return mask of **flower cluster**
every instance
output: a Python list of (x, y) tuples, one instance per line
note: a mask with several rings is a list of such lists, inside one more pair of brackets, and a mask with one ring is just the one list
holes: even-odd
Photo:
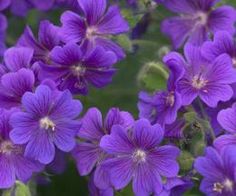
[[(14, 46), (8, 48), (5, 44), (7, 24), (7, 18), (0, 13), (0, 54), (2, 58), (0, 65), (0, 189), (13, 191), (17, 189), (17, 180), (26, 185), (30, 180), (37, 183), (40, 178), (45, 179), (45, 173), (50, 172), (58, 174), (64, 172), (67, 155), (71, 155), (80, 176), (88, 176), (88, 188), (91, 196), (112, 196), (117, 192), (127, 191), (131, 188), (134, 195), (141, 196), (155, 195), (160, 196), (179, 196), (188, 191), (190, 195), (197, 195), (201, 192), (207, 195), (236, 195), (236, 149), (236, 103), (236, 43), (234, 39), (236, 16), (235, 8), (227, 5), (217, 4), (219, 0), (150, 0), (146, 1), (128, 0), (124, 5), (121, 1), (111, 0), (0, 0), (0, 11), (10, 10), (16, 15), (25, 16), (28, 10), (33, 8), (43, 12), (59, 7), (69, 9), (62, 12), (57, 26), (48, 20), (40, 21), (37, 37), (31, 27), (27, 25)], [(139, 119), (134, 119), (135, 115), (115, 107), (110, 108), (104, 118), (98, 107), (91, 107), (92, 103), (80, 101), (90, 94), (90, 87), (102, 88), (110, 84), (117, 69), (114, 65), (125, 59), (126, 55), (118, 39), (124, 39), (127, 45), (136, 46), (137, 50), (150, 41), (132, 40), (141, 37), (152, 23), (149, 20), (157, 6), (179, 15), (164, 19), (160, 27), (163, 34), (171, 39), (173, 51), (157, 51), (163, 62), (152, 62), (151, 77), (145, 67), (141, 72), (142, 76), (151, 83), (157, 79), (164, 80), (164, 88), (155, 87), (150, 89), (144, 87), (139, 91), (137, 108), (139, 112)], [(82, 116), (83, 106), (88, 109)], [(118, 5), (126, 6), (122, 11)], [(137, 21), (141, 12), (142, 19)], [(134, 16), (131, 20), (129, 14)], [(130, 28), (132, 32), (129, 37)]]

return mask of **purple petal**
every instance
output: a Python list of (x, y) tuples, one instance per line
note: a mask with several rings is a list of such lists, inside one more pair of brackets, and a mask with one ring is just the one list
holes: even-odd
[(39, 31), (39, 38), (38, 38), (40, 43), (49, 50), (51, 50), (57, 45), (59, 45), (60, 40), (59, 35), (59, 31), (58, 27), (55, 26), (48, 21), (46, 20), (40, 22)]
[(210, 60), (214, 59), (222, 54), (226, 53), (230, 55), (232, 57), (235, 51), (234, 43), (232, 35), (231, 35), (226, 31), (220, 31), (216, 33), (214, 37), (214, 41), (213, 42), (209, 41), (204, 43), (202, 47), (202, 55), (209, 60)]
[(221, 30), (225, 30), (229, 32), (230, 33), (234, 33), (235, 29), (234, 28), (234, 23), (236, 19), (236, 13), (234, 8), (230, 6), (222, 6), (214, 10), (210, 13), (209, 20), (208, 25), (209, 23), (209, 28), (214, 32), (220, 31)]
[(98, 165), (97, 165), (96, 169), (94, 173), (94, 182), (96, 186), (100, 189), (104, 189), (103, 190), (107, 189), (111, 186), (110, 181), (109, 173), (108, 172), (108, 168), (105, 166), (101, 165), (102, 163)]
[(106, 14), (104, 16), (102, 20), (97, 24), (98, 26), (98, 32), (102, 34), (113, 34), (115, 35), (123, 33), (128, 31), (129, 29), (128, 23), (126, 22), (122, 16), (118, 7), (116, 6), (110, 6)]
[(236, 146), (236, 139), (235, 135), (230, 134), (227, 134), (223, 135), (219, 137), (214, 140), (214, 146), (219, 152), (226, 147), (231, 145)]
[(217, 119), (221, 126), (227, 131), (233, 134), (236, 132), (236, 123), (235, 119), (236, 115), (236, 107), (235, 105), (231, 108), (221, 110), (218, 114)]
[(5, 63), (7, 67), (10, 71), (17, 71), (22, 68), (28, 68), (30, 67), (30, 63), (32, 59), (33, 55), (33, 50), (29, 48), (23, 47), (12, 47), (5, 52), (4, 57)]
[(134, 128), (133, 135), (135, 143), (137, 146), (138, 147), (146, 149), (151, 149), (156, 147), (162, 140), (164, 135), (164, 131), (163, 130), (159, 124), (154, 124), (156, 125), (151, 126), (149, 121), (145, 119), (141, 119), (137, 121), (136, 121), (134, 125)]
[(63, 47), (58, 46), (54, 48), (51, 52), (51, 59), (56, 63), (61, 65), (65, 65), (70, 66), (75, 65), (81, 61), (82, 59), (82, 53), (80, 48), (77, 44), (73, 43), (69, 43)]
[(99, 20), (101, 19), (104, 14), (106, 7), (106, 0), (95, 0), (97, 1), (91, 0), (80, 0), (78, 2), (84, 13), (86, 18), (89, 25), (96, 25)]
[(35, 0), (31, 0), (32, 3), (37, 9), (41, 10), (46, 11), (52, 8), (55, 2), (55, 0), (39, 0), (41, 1)]
[(99, 141), (101, 137), (105, 134), (103, 131), (102, 116), (101, 112), (96, 108), (90, 108), (87, 112), (82, 119), (82, 125), (80, 129), (78, 134), (81, 138), (93, 141)]
[(179, 17), (172, 17), (167, 19), (166, 19), (162, 22), (161, 27), (162, 32), (168, 36), (171, 40), (175, 49), (179, 48), (185, 41), (189, 35), (194, 24), (194, 22), (190, 19)]
[(13, 164), (9, 157), (1, 155), (0, 156), (0, 168), (1, 172), (0, 173), (0, 188), (3, 189), (12, 187), (14, 185), (16, 178), (15, 173), (15, 169)]
[(176, 174), (177, 176), (179, 170), (179, 166), (176, 160), (175, 160), (180, 153), (180, 150), (176, 147), (168, 145), (166, 145), (164, 146), (158, 147), (157, 149), (150, 153), (149, 158), (151, 163), (156, 165), (155, 166), (156, 170), (160, 173), (160, 175), (167, 177), (176, 177)]
[(101, 151), (98, 146), (91, 143), (79, 143), (75, 148), (73, 151), (73, 156), (76, 160), (77, 166), (78, 172), (79, 170), (80, 175), (84, 176), (89, 174), (95, 166), (101, 154)]
[(37, 160), (41, 163), (46, 164), (48, 164), (53, 161), (53, 160), (55, 156), (55, 148), (53, 143), (48, 133), (43, 130), (37, 130), (37, 132), (35, 132), (33, 136), (31, 136), (30, 140), (26, 147), (25, 152), (25, 156), (35, 160)]
[(132, 153), (134, 147), (132, 142), (131, 142), (126, 129), (119, 125), (114, 125), (112, 128), (111, 133), (112, 134), (103, 136), (100, 142), (100, 147), (107, 152), (113, 154), (127, 154)]
[(10, 5), (11, 1), (12, 0), (0, 0), (0, 11), (4, 10), (5, 9)]
[(131, 180), (133, 175), (133, 166), (132, 168), (133, 160), (129, 157), (121, 157), (119, 158), (109, 159), (102, 164), (108, 168), (109, 168), (110, 177), (112, 185), (118, 190), (123, 188), (128, 185), (128, 184)]
[[(63, 41), (66, 42), (66, 43), (71, 41), (76, 42), (80, 42), (85, 38), (86, 32), (86, 25), (84, 20), (80, 16), (75, 13), (70, 11), (67, 11), (63, 13), (61, 17), (62, 28), (60, 30), (60, 34), (62, 38)], [(88, 0), (84, 0), (86, 1)]]

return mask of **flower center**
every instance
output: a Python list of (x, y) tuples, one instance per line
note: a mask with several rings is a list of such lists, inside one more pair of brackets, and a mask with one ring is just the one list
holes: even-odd
[(95, 27), (87, 27), (86, 34), (86, 38), (89, 39), (91, 38), (97, 34), (97, 28)]
[(206, 85), (208, 81), (204, 79), (201, 75), (195, 75), (192, 80), (192, 85), (194, 88), (199, 90), (200, 89), (201, 89), (206, 86)]
[(78, 76), (83, 76), (85, 74), (86, 70), (86, 68), (81, 65), (76, 65), (72, 67), (72, 71), (74, 75), (80, 77)]
[(232, 60), (233, 67), (236, 68), (236, 57), (233, 57)]
[(208, 21), (208, 14), (203, 12), (198, 12), (195, 17), (197, 20), (197, 24), (202, 25), (206, 25)]
[(172, 107), (173, 106), (175, 101), (175, 97), (173, 92), (170, 92), (166, 98), (166, 104)]
[(50, 129), (53, 131), (55, 131), (55, 127), (56, 127), (55, 123), (47, 117), (43, 117), (45, 118), (40, 119), (40, 127), (47, 130)]
[(11, 141), (7, 140), (8, 141), (4, 141), (0, 143), (0, 153), (10, 155), (12, 152), (17, 153), (18, 153), (18, 154), (22, 152), (22, 149), (18, 146), (14, 145)]
[(133, 154), (133, 160), (136, 162), (140, 163), (141, 162), (145, 162), (146, 160), (146, 152), (140, 149), (137, 149)]
[(228, 191), (232, 191), (233, 189), (233, 182), (231, 180), (227, 179), (222, 183), (217, 182), (213, 184), (213, 191), (220, 193), (222, 193), (223, 189), (226, 189)]

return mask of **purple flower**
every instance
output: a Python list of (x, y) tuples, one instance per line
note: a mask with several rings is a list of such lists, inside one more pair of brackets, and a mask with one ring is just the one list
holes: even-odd
[(144, 92), (140, 92), (139, 97), (139, 101), (138, 105), (139, 111), (139, 117), (141, 118), (145, 118), (149, 119), (151, 123), (158, 123), (162, 125), (169, 124), (173, 123), (176, 120), (178, 111), (182, 105), (181, 101), (181, 97), (180, 95), (176, 90), (176, 85), (178, 82), (183, 76), (184, 72), (183, 67), (176, 63), (173, 63), (173, 59), (167, 57), (164, 60), (166, 64), (170, 70), (170, 75), (167, 84), (167, 89), (168, 90), (155, 92), (154, 95), (149, 95), (148, 93)]
[(21, 46), (26, 47), (33, 49), (34, 53), (33, 57), (33, 61), (41, 61), (46, 62), (44, 63), (50, 62), (50, 52), (55, 46), (59, 45), (60, 41), (59, 33), (58, 28), (46, 20), (40, 22), (39, 30), (38, 35), (38, 40), (35, 38), (30, 27), (26, 27), (25, 31), (24, 32), (21, 36), (18, 41), (17, 46)]
[(10, 5), (11, 1), (12, 0), (0, 0), (0, 11), (4, 10)]
[(187, 105), (191, 104), (195, 98), (199, 96), (202, 101), (211, 107), (216, 107), (219, 101), (228, 101), (233, 95), (233, 91), (231, 86), (236, 80), (236, 73), (232, 66), (232, 62), (230, 57), (226, 54), (223, 54), (214, 59), (210, 61), (206, 60), (201, 54), (201, 48), (192, 46), (191, 44), (187, 44), (184, 49), (184, 52), (186, 60), (180, 55), (177, 53), (173, 52), (167, 55), (166, 59), (167, 58), (174, 63), (178, 64), (184, 67), (185, 71), (183, 78), (179, 81), (177, 85), (177, 89), (180, 93), (182, 98), (182, 104)]
[(219, 31), (221, 32), (217, 32), (214, 37), (214, 41), (208, 41), (203, 44), (202, 48), (203, 52), (202, 53), (206, 59), (207, 58), (209, 60), (213, 59), (224, 53), (228, 54), (232, 59), (232, 63), (235, 68), (236, 66), (236, 44), (234, 41), (234, 40), (233, 36), (226, 31)]
[(30, 2), (29, 0), (11, 0), (11, 2), (10, 9), (12, 13), (18, 16), (24, 17), (28, 13), (29, 9), (33, 8), (33, 6)]
[(235, 121), (236, 117), (236, 106), (235, 104), (230, 108), (224, 109), (219, 112), (217, 118), (218, 121), (222, 128), (226, 130), (227, 134), (225, 134), (219, 137), (214, 141), (214, 145), (217, 149), (221, 149), (230, 145), (236, 145), (236, 134), (235, 136), (236, 130), (236, 125)]
[(179, 48), (185, 41), (190, 42), (195, 45), (199, 45), (208, 40), (211, 33), (215, 33), (220, 30), (225, 30), (232, 34), (234, 31), (234, 24), (236, 17), (236, 13), (233, 7), (227, 6), (222, 6), (218, 8), (213, 10), (212, 8), (218, 0), (167, 0), (163, 3), (168, 9), (181, 15), (175, 16), (167, 19), (163, 21), (162, 26), (162, 30), (167, 36), (171, 38), (174, 47)]
[(117, 61), (116, 55), (110, 51), (105, 51), (102, 47), (97, 47), (91, 51), (83, 54), (82, 50), (77, 44), (73, 43), (69, 43), (63, 47), (56, 47), (52, 50), (51, 55), (51, 59), (54, 65), (48, 65), (42, 64), (42, 69), (40, 75), (40, 79), (50, 78), (54, 80), (58, 85), (59, 89), (63, 90), (68, 89), (73, 93), (88, 94), (88, 84), (92, 84), (94, 86), (98, 88), (104, 87), (106, 85), (111, 82), (113, 74), (115, 73), (115, 69), (111, 66)]
[(201, 180), (200, 190), (207, 195), (218, 196), (224, 195), (231, 196), (236, 195), (236, 185), (235, 187), (236, 177), (235, 179), (236, 152), (235, 147), (231, 146), (228, 146), (218, 153), (214, 148), (210, 147), (206, 148), (205, 156), (203, 157), (198, 157), (195, 161), (194, 168), (204, 177), (202, 181)]
[(179, 149), (171, 145), (159, 146), (159, 145), (163, 138), (164, 134), (163, 129), (157, 124), (152, 127), (147, 119), (141, 119), (136, 121), (132, 129), (127, 130), (123, 127), (119, 125), (112, 126), (111, 134), (105, 136), (101, 139), (100, 146), (109, 154), (114, 156), (104, 161), (103, 163), (109, 172), (111, 182), (115, 189), (123, 189), (133, 179), (133, 190), (136, 195), (148, 195), (152, 193), (159, 193), (162, 189), (162, 183), (161, 176), (170, 178), (176, 176), (179, 170), (179, 167), (175, 159), (179, 154)]
[(80, 123), (75, 119), (80, 113), (83, 108), (79, 100), (73, 100), (69, 91), (55, 92), (45, 85), (39, 85), (34, 93), (29, 92), (25, 93), (22, 99), (22, 103), (23, 111), (21, 112), (14, 113), (11, 118), (11, 125), (14, 127), (10, 134), (12, 141), (16, 144), (26, 144), (25, 156), (32, 158), (46, 164), (52, 162), (55, 156), (55, 149), (57, 148), (62, 151), (67, 152), (71, 151), (75, 146), (75, 137), (80, 127)]
[(10, 116), (16, 112), (16, 108), (11, 110), (1, 110), (0, 121), (0, 171), (1, 169), (0, 178), (0, 189), (2, 189), (9, 188), (13, 186), (16, 180), (19, 180), (25, 182), (29, 180), (33, 173), (34, 172), (38, 172), (42, 170), (43, 169), (43, 165), (42, 165), (38, 162), (24, 157), (24, 146), (20, 145), (13, 144), (13, 143), (9, 137), (9, 132), (11, 131), (11, 127), (9, 123), (9, 120)]
[(101, 149), (99, 145), (101, 138), (105, 135), (110, 134), (111, 129), (115, 125), (120, 125), (127, 129), (132, 126), (134, 121), (131, 115), (127, 112), (120, 111), (119, 109), (115, 108), (110, 109), (103, 123), (102, 116), (101, 112), (96, 108), (90, 108), (83, 118), (82, 121), (82, 125), (79, 131), (78, 136), (84, 140), (84, 142), (79, 142), (73, 152), (73, 155), (76, 160), (77, 164), (78, 172), (79, 170), (80, 175), (88, 175), (93, 169), (96, 165), (96, 168), (94, 174), (94, 181), (95, 185), (101, 189), (107, 189), (110, 185), (109, 179), (106, 171), (101, 165), (102, 161), (107, 158), (106, 153)]
[(117, 55), (118, 59), (122, 59), (125, 55), (123, 51), (120, 46), (110, 40), (108, 36), (112, 35), (116, 35), (127, 32), (129, 29), (127, 22), (123, 18), (120, 13), (118, 6), (110, 6), (106, 12), (107, 5), (105, 0), (80, 0), (78, 2), (84, 14), (84, 17), (82, 17), (77, 14), (73, 12), (69, 11), (64, 12), (61, 18), (62, 26), (61, 30), (61, 34), (62, 38), (66, 43), (71, 41), (85, 45), (90, 48), (96, 46), (102, 46), (105, 50), (112, 51)]

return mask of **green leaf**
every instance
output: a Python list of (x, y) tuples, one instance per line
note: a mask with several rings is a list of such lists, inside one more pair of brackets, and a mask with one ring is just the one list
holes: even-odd
[(31, 196), (30, 190), (28, 186), (19, 181), (17, 181), (16, 184), (15, 192), (15, 196)]
[(124, 18), (128, 21), (130, 28), (134, 28), (137, 24), (142, 18), (144, 14), (143, 13), (139, 14), (134, 14), (132, 10), (130, 9), (122, 9), (122, 14)]
[(119, 36), (118, 37), (117, 35), (116, 40), (122, 48), (123, 48), (128, 52), (132, 52), (133, 50), (132, 43), (128, 36), (126, 35), (121, 35)]
[(194, 158), (191, 153), (190, 153), (187, 151), (182, 151), (178, 159), (181, 170), (187, 171), (191, 169), (192, 167), (192, 163), (193, 165)]
[(166, 87), (166, 82), (168, 77), (168, 73), (164, 67), (162, 63), (158, 62), (150, 62), (143, 66), (138, 75), (138, 83), (141, 88), (151, 92), (165, 89)]

